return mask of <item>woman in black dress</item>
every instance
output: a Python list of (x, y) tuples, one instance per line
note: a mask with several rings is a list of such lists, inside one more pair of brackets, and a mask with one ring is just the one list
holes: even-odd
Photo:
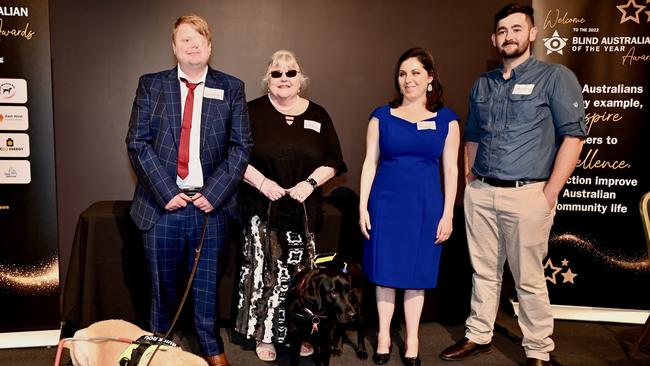
[[(272, 55), (262, 82), (268, 94), (249, 102), (248, 107), (254, 146), (241, 190), (241, 195), (246, 217), (238, 308), (235, 330), (257, 341), (256, 352), (260, 360), (273, 361), (277, 355), (273, 343), (285, 343), (287, 330), (284, 300), (292, 276), (310, 264), (315, 250), (305, 238), (303, 201), (306, 208), (310, 232), (319, 231), (322, 219), (321, 207), (322, 193), (320, 186), (333, 177), (346, 171), (337, 135), (331, 120), (324, 108), (298, 95), (306, 88), (307, 80), (292, 52), (281, 50)], [(301, 349), (301, 355), (309, 355), (313, 350), (306, 343)], [(268, 237), (265, 227), (270, 229)]]

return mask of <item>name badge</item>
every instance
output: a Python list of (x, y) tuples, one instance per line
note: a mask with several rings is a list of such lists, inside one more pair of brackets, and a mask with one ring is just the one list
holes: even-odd
[(321, 127), (321, 123), (316, 121), (310, 120), (304, 120), (304, 128), (306, 129), (310, 129), (316, 132), (320, 133)]
[(513, 89), (512, 94), (515, 95), (530, 95), (532, 92), (534, 88), (535, 84), (516, 84)]
[(223, 100), (224, 96), (224, 90), (222, 89), (218, 89), (214, 88), (204, 87), (204, 94), (203, 92), (204, 98)]
[(435, 121), (419, 121), (421, 122), (417, 122), (417, 130), (436, 130), (436, 125)]

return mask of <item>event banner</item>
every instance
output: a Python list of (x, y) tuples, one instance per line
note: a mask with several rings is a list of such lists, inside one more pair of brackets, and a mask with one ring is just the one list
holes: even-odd
[(0, 1), (0, 302), (2, 309), (0, 313), (0, 332), (19, 332), (60, 328), (59, 303), (59, 287), (54, 155), (51, 67), (48, 0), (44, 0)]
[(544, 266), (552, 304), (646, 310), (650, 309), (650, 272), (647, 248), (639, 208), (640, 199), (650, 188), (650, 132), (650, 3), (645, 0), (611, 0), (603, 1), (581, 0), (534, 0), (535, 24), (539, 31), (534, 47), (535, 56), (541, 60), (565, 65), (575, 73), (582, 87), (588, 135), (575, 170), (560, 194), (547, 257)]

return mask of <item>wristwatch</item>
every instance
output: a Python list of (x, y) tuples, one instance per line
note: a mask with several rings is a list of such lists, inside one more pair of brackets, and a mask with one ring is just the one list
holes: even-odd
[(314, 190), (315, 188), (316, 190), (317, 184), (316, 180), (310, 177), (305, 180), (305, 182), (309, 183), (312, 187)]

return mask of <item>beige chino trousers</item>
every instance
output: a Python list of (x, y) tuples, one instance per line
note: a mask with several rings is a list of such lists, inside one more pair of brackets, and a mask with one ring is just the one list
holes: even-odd
[(467, 238), (471, 263), (474, 269), (471, 305), (471, 312), (466, 322), (466, 338), (478, 344), (488, 344), (492, 338), (501, 289), (504, 263), (507, 258), (515, 283), (517, 295), (520, 307), (518, 322), (523, 335), (522, 345), (527, 357), (549, 361), (549, 354), (554, 348), (554, 343), (550, 336), (553, 331), (553, 321), (542, 262), (548, 252), (548, 241), (556, 207), (550, 208), (543, 192), (544, 182), (530, 184), (515, 188), (501, 188), (492, 186), (475, 179), (466, 186), (464, 200)]

